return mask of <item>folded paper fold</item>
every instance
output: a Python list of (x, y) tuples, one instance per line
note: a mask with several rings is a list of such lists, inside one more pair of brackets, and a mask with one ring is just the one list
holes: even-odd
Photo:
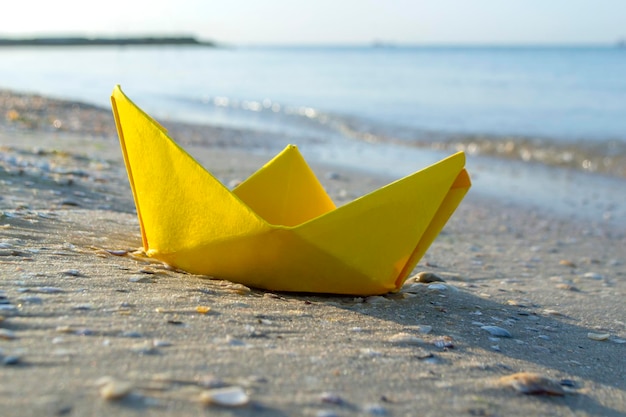
[(289, 145), (278, 155), (231, 192), (168, 136), (166, 130), (134, 104), (117, 85), (112, 94), (113, 112), (139, 220), (144, 249), (148, 255), (190, 273), (208, 275), (268, 290), (363, 295), (382, 294), (399, 289), (412, 270), (439, 233), (470, 187), (470, 179), (464, 168), (465, 155), (461, 152), (337, 208), (295, 146)]

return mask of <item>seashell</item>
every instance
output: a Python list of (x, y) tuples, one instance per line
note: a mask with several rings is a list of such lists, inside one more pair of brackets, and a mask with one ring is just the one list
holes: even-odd
[(225, 407), (240, 407), (249, 404), (249, 397), (241, 387), (233, 386), (234, 387), (217, 388), (204, 391), (201, 395), (200, 402), (206, 405), (215, 405)]
[(504, 386), (512, 387), (518, 392), (529, 395), (546, 395), (563, 396), (566, 392), (558, 382), (538, 374), (527, 372), (522, 372), (499, 378), (499, 383)]
[(124, 256), (128, 254), (129, 252), (129, 250), (109, 250), (105, 249), (105, 251), (112, 255), (117, 256)]
[(587, 335), (588, 338), (597, 341), (604, 341), (609, 339), (610, 335), (609, 333), (597, 333), (589, 332)]
[(436, 347), (444, 349), (449, 349), (454, 348), (454, 342), (452, 337), (448, 336), (437, 337), (433, 342), (433, 343)]

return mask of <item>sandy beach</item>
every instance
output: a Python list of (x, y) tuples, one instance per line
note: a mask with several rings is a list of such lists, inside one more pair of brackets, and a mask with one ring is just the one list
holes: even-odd
[[(139, 228), (110, 109), (0, 91), (0, 414), (4, 416), (184, 416), (188, 415), (263, 416), (626, 416), (626, 229), (583, 222), (469, 193), (413, 273), (430, 272), (442, 280), (424, 283), (411, 278), (399, 293), (367, 298), (275, 293), (173, 270), (141, 256)], [(173, 137), (225, 184), (236, 184), (272, 157), (276, 142), (257, 132), (177, 123), (164, 123)], [(328, 166), (313, 167), (336, 204), (343, 204), (394, 179)]]

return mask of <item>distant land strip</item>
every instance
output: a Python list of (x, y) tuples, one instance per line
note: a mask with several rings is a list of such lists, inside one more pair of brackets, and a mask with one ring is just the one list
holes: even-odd
[(46, 37), (24, 38), (0, 38), (0, 47), (7, 46), (117, 46), (140, 45), (188, 45), (207, 46), (212, 47), (216, 46), (213, 42), (201, 41), (193, 37), (183, 37), (113, 37), (109, 38), (103, 37)]

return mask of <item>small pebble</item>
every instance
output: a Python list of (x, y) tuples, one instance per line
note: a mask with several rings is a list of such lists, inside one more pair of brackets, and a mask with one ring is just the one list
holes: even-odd
[(211, 307), (207, 306), (197, 306), (195, 310), (199, 313), (202, 314), (206, 314), (210, 312), (211, 311)]
[(433, 283), (435, 284), (429, 284), (428, 287), (429, 290), (438, 291), (444, 291), (448, 290), (449, 287), (445, 284), (437, 283)]
[(344, 403), (344, 401), (342, 397), (335, 393), (329, 392), (325, 392), (320, 395), (320, 400), (324, 403), (339, 405), (345, 404)]
[(562, 317), (564, 316), (564, 314), (555, 310), (549, 309), (545, 309), (544, 311), (543, 309), (543, 314), (551, 316)]
[(364, 357), (377, 357), (382, 356), (382, 353), (371, 348), (360, 348), (359, 351), (360, 355)]
[(145, 342), (132, 346), (131, 351), (140, 355), (155, 355), (159, 353), (158, 349), (150, 342)]
[(600, 274), (593, 272), (588, 272), (583, 275), (584, 279), (585, 278), (596, 280), (602, 280), (604, 277)]
[(204, 391), (200, 397), (200, 403), (207, 405), (215, 405), (225, 407), (240, 407), (249, 404), (249, 397), (243, 388), (235, 386), (231, 387), (217, 388)]
[(579, 292), (580, 290), (576, 287), (570, 284), (564, 283), (560, 283), (555, 285), (555, 288), (563, 290), (566, 290), (575, 292)]
[(73, 333), (80, 336), (91, 336), (95, 334), (96, 333), (92, 330), (87, 328), (81, 328), (83, 329), (78, 329)]
[(56, 332), (63, 333), (74, 333), (75, 330), (69, 326), (65, 325), (61, 325), (63, 326), (57, 326), (55, 330)]
[(569, 379), (561, 379), (559, 382), (561, 386), (572, 388), (576, 388), (577, 386), (577, 385), (576, 381)]
[(272, 293), (264, 293), (263, 296), (263, 298), (282, 299), (281, 298), (279, 295)]
[(500, 378), (499, 382), (501, 385), (514, 388), (518, 392), (529, 395), (548, 395), (561, 396), (565, 395), (565, 391), (559, 382), (538, 374), (527, 372), (521, 372)]
[(17, 339), (16, 333), (8, 329), (2, 328), (0, 328), (0, 339), (7, 340), (13, 340)]
[(512, 334), (507, 330), (498, 326), (494, 326), (489, 325), (485, 326), (481, 326), (481, 329), (487, 331), (490, 335), (498, 337), (502, 337), (511, 338)]
[(62, 271), (62, 275), (69, 276), (78, 277), (83, 276), (81, 272), (75, 269), (70, 269)]
[(135, 331), (134, 331), (125, 331), (119, 334), (120, 337), (133, 338), (140, 338), (144, 336), (139, 332)]
[(8, 366), (16, 365), (20, 363), (21, 359), (21, 357), (17, 355), (8, 355), (4, 357), (3, 356), (2, 361), (3, 365)]
[(104, 377), (99, 379), (95, 384), (100, 387), (99, 391), (100, 395), (103, 399), (111, 401), (116, 400), (122, 399), (131, 393), (133, 387), (129, 382), (117, 380), (113, 378), (109, 377)]
[(18, 298), (19, 301), (28, 304), (41, 304), (43, 303), (43, 299), (41, 297), (33, 296), (23, 296)]
[(53, 294), (65, 292), (60, 288), (56, 287), (45, 286), (43, 287), (38, 287), (33, 290), (37, 292), (48, 294)]
[(173, 343), (165, 340), (161, 340), (155, 339), (157, 340), (153, 340), (152, 345), (156, 348), (165, 347), (169, 347), (173, 345)]
[(507, 300), (506, 304), (517, 307), (526, 308), (530, 307), (529, 306), (528, 303), (523, 301), (523, 300), (509, 299), (511, 300)]
[(197, 380), (197, 384), (201, 387), (208, 389), (224, 388), (228, 386), (228, 384), (222, 380), (212, 375), (208, 375), (201, 377)]
[(429, 272), (420, 272), (409, 279), (414, 282), (425, 283), (441, 282), (445, 282), (445, 280), (439, 276), (433, 273)]
[(154, 279), (148, 276), (143, 275), (134, 275), (129, 278), (129, 282), (136, 283), (151, 283), (155, 282)]

